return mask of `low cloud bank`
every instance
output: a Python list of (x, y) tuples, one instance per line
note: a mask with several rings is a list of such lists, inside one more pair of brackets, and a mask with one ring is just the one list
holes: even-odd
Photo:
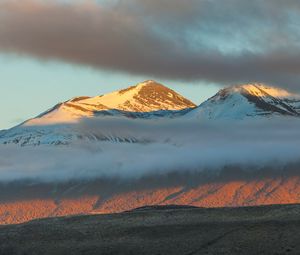
[[(4, 182), (20, 180), (37, 180), (45, 182), (77, 180), (88, 180), (98, 178), (119, 178), (129, 180), (134, 180), (151, 176), (165, 175), (174, 172), (182, 174), (186, 172), (193, 173), (203, 172), (213, 175), (217, 175), (225, 168), (237, 168), (247, 172), (255, 174), (259, 171), (263, 171), (267, 168), (272, 171), (286, 173), (290, 166), (296, 174), (300, 160), (300, 120), (287, 118), (271, 120), (233, 122), (215, 121), (202, 124), (194, 121), (176, 120), (163, 121), (159, 120), (123, 120), (110, 118), (97, 120), (85, 120), (75, 127), (76, 131), (85, 134), (114, 137), (113, 141), (102, 141), (94, 142), (80, 141), (68, 146), (48, 146), (22, 147), (10, 145), (1, 145), (0, 150), (0, 181)], [(120, 138), (133, 137), (137, 140), (131, 143), (125, 142), (119, 142)]]

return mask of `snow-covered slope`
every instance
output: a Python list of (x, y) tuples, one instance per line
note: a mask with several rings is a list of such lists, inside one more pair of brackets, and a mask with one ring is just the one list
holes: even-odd
[(104, 95), (93, 97), (77, 97), (57, 105), (39, 116), (24, 123), (25, 126), (57, 124), (66, 123), (75, 123), (83, 117), (92, 117), (101, 115), (106, 116), (118, 116), (123, 115), (129, 117), (149, 117), (167, 114), (167, 111), (178, 111), (195, 107), (193, 103), (172, 90), (154, 81), (150, 80), (131, 87)]
[(214, 96), (203, 103), (198, 107), (186, 114), (186, 118), (197, 118), (205, 120), (210, 119), (218, 120), (223, 119), (234, 120), (238, 119), (280, 116), (300, 116), (300, 96), (281, 89), (267, 86), (263, 84), (253, 83), (255, 84), (248, 84), (229, 87), (221, 90)]
[(146, 81), (131, 87), (104, 95), (93, 97), (77, 97), (57, 105), (36, 117), (27, 121), (16, 127), (0, 133), (0, 144), (38, 145), (43, 144), (52, 144), (57, 145), (64, 144), (68, 144), (79, 139), (98, 140), (122, 140), (131, 142), (135, 141), (134, 137), (114, 137), (105, 134), (96, 137), (92, 134), (83, 134), (78, 130), (77, 125), (83, 118), (107, 118), (112, 116), (116, 118), (128, 118), (133, 119), (137, 118), (150, 119), (181, 116), (197, 106), (174, 91), (154, 81)]

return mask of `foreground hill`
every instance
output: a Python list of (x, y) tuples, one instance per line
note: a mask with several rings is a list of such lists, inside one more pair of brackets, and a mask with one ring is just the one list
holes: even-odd
[(0, 227), (0, 253), (4, 255), (25, 254), (42, 254), (46, 255), (55, 254), (88, 254), (162, 254), (226, 254), (230, 255), (239, 254), (300, 254), (299, 238), (300, 224), (299, 220), (300, 212), (300, 205), (279, 206), (234, 208), (208, 209), (182, 207), (149, 207), (119, 214), (60, 218), (55, 218), (30, 222), (25, 224)]

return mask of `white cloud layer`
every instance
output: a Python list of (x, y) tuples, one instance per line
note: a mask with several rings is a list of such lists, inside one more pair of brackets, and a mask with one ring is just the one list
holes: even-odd
[(236, 166), (251, 173), (268, 168), (274, 171), (284, 172), (289, 170), (289, 165), (297, 166), (300, 161), (299, 143), (300, 139), (300, 120), (285, 118), (284, 119), (272, 120), (234, 122), (230, 123), (217, 121), (206, 124), (179, 120), (161, 121), (138, 120), (134, 121), (113, 119), (107, 120), (87, 120), (81, 123), (78, 130), (99, 135), (108, 134), (121, 137), (135, 137), (144, 143), (85, 142), (70, 146), (42, 146), (32, 147), (0, 146), (0, 178), (1, 182), (20, 180), (61, 181), (102, 178), (136, 179), (149, 176), (155, 176), (175, 172), (183, 173), (188, 172), (205, 172), (216, 174), (225, 167)]

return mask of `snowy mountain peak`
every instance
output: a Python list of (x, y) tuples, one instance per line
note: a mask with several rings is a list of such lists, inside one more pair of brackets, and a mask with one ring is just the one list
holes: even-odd
[(59, 104), (35, 118), (30, 120), (24, 124), (28, 126), (37, 125), (44, 125), (64, 123), (75, 123), (83, 117), (92, 117), (98, 114), (112, 115), (114, 111), (128, 112), (133, 113), (146, 113), (160, 111), (177, 111), (197, 107), (192, 102), (186, 99), (174, 91), (152, 80), (149, 80), (127, 88), (110, 93), (94, 97), (90, 97), (84, 96), (72, 98), (72, 99)]
[(287, 91), (283, 89), (278, 88), (265, 85), (266, 84), (258, 83), (249, 83), (251, 84), (246, 84), (233, 86), (226, 88), (220, 91), (219, 93), (224, 94), (230, 94), (235, 93), (246, 94), (258, 97), (269, 97), (282, 98), (280, 99), (287, 98), (294, 98), (298, 97), (298, 96)]
[(104, 132), (102, 135), (98, 136), (91, 134), (83, 134), (76, 129), (78, 122), (84, 118), (94, 118), (92, 117), (105, 118), (111, 116), (118, 118), (128, 118), (132, 119), (137, 118), (147, 119), (166, 118), (172, 118), (183, 115), (197, 106), (174, 91), (154, 81), (149, 80), (130, 87), (107, 94), (94, 97), (76, 97), (57, 105), (36, 117), (25, 122), (0, 134), (0, 144), (18, 144), (22, 146), (29, 145), (51, 144), (56, 145), (65, 144), (69, 144), (73, 141), (85, 139), (92, 140), (134, 141), (134, 137), (124, 137), (121, 135), (113, 136), (109, 133)]
[(131, 87), (136, 88), (138, 88), (139, 89), (146, 86), (150, 86), (155, 85), (167, 88), (168, 87), (166, 87), (163, 85), (159, 83), (154, 80), (146, 80), (142, 82), (141, 82), (134, 86)]
[(92, 98), (85, 99), (78, 102), (83, 106), (84, 105), (95, 106), (99, 105), (107, 107), (107, 109), (111, 109), (132, 112), (150, 112), (164, 110), (183, 110), (183, 109), (195, 107), (195, 104), (188, 100), (183, 97), (174, 91), (154, 81), (150, 80), (138, 84), (125, 89), (120, 90), (107, 94)]
[(257, 117), (278, 115), (293, 116), (300, 116), (300, 99), (299, 95), (293, 94), (285, 90), (269, 86), (259, 83), (253, 83), (251, 84), (246, 84), (228, 87), (220, 90), (217, 94), (209, 99), (198, 107), (187, 114), (187, 117), (194, 117), (202, 119), (240, 119)]

